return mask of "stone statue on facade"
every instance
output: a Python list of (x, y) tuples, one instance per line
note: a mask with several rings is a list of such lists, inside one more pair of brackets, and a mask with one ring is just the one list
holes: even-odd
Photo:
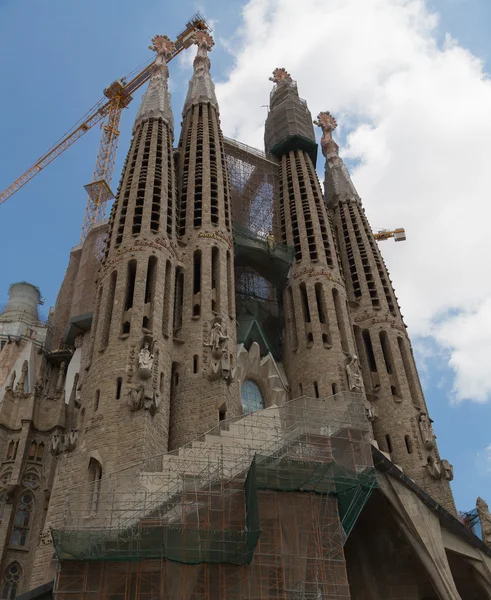
[(28, 362), (26, 359), (23, 363), (20, 376), (16, 386), (16, 392), (24, 392), (24, 389), (27, 376), (28, 372)]
[(352, 355), (349, 361), (346, 366), (346, 370), (348, 378), (348, 385), (350, 391), (361, 392), (363, 389), (363, 382), (360, 368), (357, 355)]
[(145, 342), (143, 347), (140, 351), (138, 359), (139, 363), (139, 373), (141, 377), (143, 372), (151, 374), (153, 368), (154, 356), (149, 349), (149, 343)]
[(479, 496), (476, 501), (476, 506), (479, 518), (481, 524), (482, 534), (482, 541), (491, 547), (491, 515), (489, 511), (488, 504)]
[(419, 426), (424, 448), (429, 451), (433, 450), (436, 446), (436, 437), (432, 426), (432, 422), (426, 413), (421, 413), (419, 417)]
[(221, 323), (217, 321), (212, 327), (210, 335), (210, 341), (207, 345), (212, 348), (212, 353), (216, 358), (220, 358), (223, 353), (223, 349), (225, 342), (229, 339), (227, 335), (223, 332)]
[(61, 454), (63, 451), (63, 435), (58, 432), (53, 434), (51, 441), (51, 448), (50, 450), (52, 454), (56, 456), (57, 455)]
[(227, 334), (221, 317), (215, 317), (212, 322), (211, 329), (209, 335), (209, 342), (203, 345), (211, 349), (211, 360), (208, 375), (210, 380), (214, 380), (222, 378), (231, 383), (234, 378), (236, 370), (232, 363), (232, 359), (228, 350), (228, 343), (229, 337)]
[(7, 387), (13, 390), (14, 388), (16, 377), (16, 373), (15, 368), (12, 372), (10, 379), (9, 384)]
[(70, 429), (64, 436), (64, 450), (68, 452), (73, 451), (75, 448), (77, 443), (78, 437), (78, 430), (76, 429)]
[(66, 362), (64, 361), (60, 364), (59, 371), (56, 385), (55, 392), (59, 394), (63, 389), (65, 375), (66, 367)]
[(153, 417), (157, 409), (157, 392), (155, 383), (156, 379), (154, 371), (158, 368), (158, 350), (155, 356), (151, 350), (152, 342), (147, 339), (144, 341), (138, 356), (137, 382), (133, 383), (128, 382), (126, 396), (126, 402), (132, 412), (135, 412), (143, 408), (149, 411)]
[(132, 412), (138, 411), (143, 405), (143, 385), (141, 384), (137, 386), (133, 385), (127, 387), (126, 402)]

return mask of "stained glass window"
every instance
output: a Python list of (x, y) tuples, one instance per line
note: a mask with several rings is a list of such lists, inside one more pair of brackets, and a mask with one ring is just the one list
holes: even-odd
[(265, 403), (264, 398), (258, 385), (253, 380), (245, 380), (241, 387), (241, 398), (244, 414), (248, 414), (265, 408)]
[(33, 508), (33, 495), (29, 492), (25, 492), (21, 497), (17, 510), (14, 522), (14, 527), (11, 541), (12, 545), (21, 546), (26, 546), (30, 525), (31, 515)]
[(10, 564), (7, 568), (4, 573), (1, 598), (3, 600), (14, 600), (16, 596), (17, 592), (18, 585), (20, 581), (21, 575), (21, 570), (19, 564), (14, 562)]

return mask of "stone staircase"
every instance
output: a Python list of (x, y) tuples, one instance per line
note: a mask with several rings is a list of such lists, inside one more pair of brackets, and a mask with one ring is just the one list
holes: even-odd
[(135, 481), (133, 489), (116, 489), (113, 495), (115, 504), (112, 508), (110, 526), (119, 529), (133, 526), (142, 519), (149, 517), (167, 522), (177, 521), (182, 515), (176, 505), (185, 491), (188, 496), (215, 483), (235, 477), (247, 471), (256, 453), (269, 455), (283, 448), (288, 438), (288, 432), (281, 426), (279, 409), (275, 406), (248, 415), (233, 421), (224, 422), (214, 429), (176, 451), (154, 458), (147, 462)]

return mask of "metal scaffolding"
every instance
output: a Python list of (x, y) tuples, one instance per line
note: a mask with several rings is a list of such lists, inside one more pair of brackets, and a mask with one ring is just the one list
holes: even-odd
[(55, 548), (61, 566), (55, 588), (56, 600), (159, 598), (204, 600), (310, 598), (316, 600), (350, 598), (342, 547), (376, 483), (370, 448), (369, 429), (360, 395), (344, 393), (325, 399), (301, 398), (245, 416), (221, 422), (218, 426), (177, 451), (152, 458), (68, 493), (64, 527), (52, 531)]

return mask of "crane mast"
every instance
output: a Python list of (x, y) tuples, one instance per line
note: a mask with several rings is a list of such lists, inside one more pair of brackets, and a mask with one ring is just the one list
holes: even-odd
[[(128, 81), (126, 77), (115, 81), (104, 90), (104, 97), (95, 104), (81, 120), (27, 170), (0, 194), (0, 205), (14, 194), (94, 126), (102, 121), (102, 133), (91, 184), (84, 186), (88, 194), (87, 204), (80, 239), (82, 243), (91, 228), (98, 222), (104, 219), (107, 201), (114, 198), (110, 188), (119, 141), (119, 127), (122, 111), (131, 102), (133, 93), (149, 80), (153, 61)], [(174, 52), (167, 60), (171, 60), (191, 44), (193, 33), (197, 30), (211, 30), (201, 13), (196, 13), (186, 24), (185, 28), (177, 35)]]

